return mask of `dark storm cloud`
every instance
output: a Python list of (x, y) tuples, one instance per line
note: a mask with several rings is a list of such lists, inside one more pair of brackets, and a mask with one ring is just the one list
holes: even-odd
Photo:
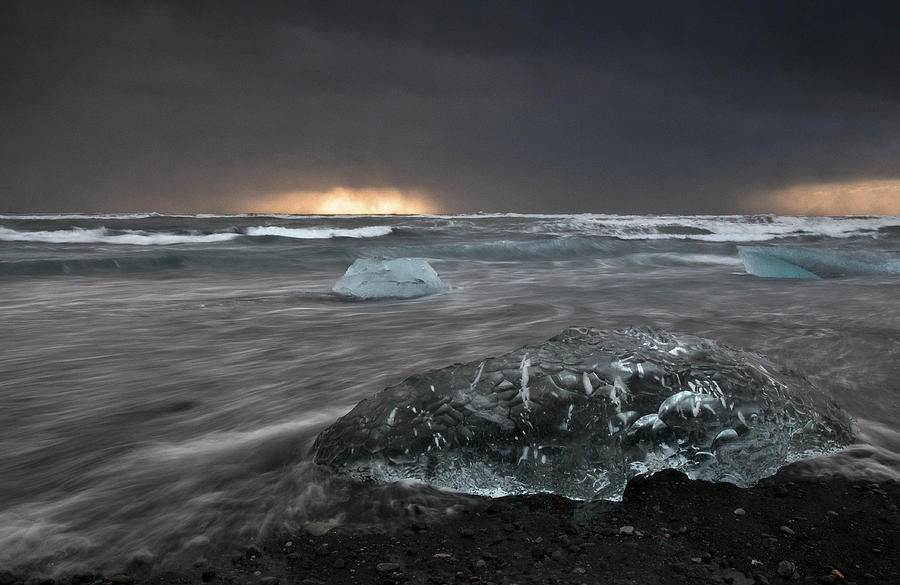
[(900, 176), (900, 23), (891, 5), (860, 2), (646, 3), (323, 3), (11, 2), (2, 6), (2, 136), (0, 140), (0, 208), (7, 210), (225, 210), (235, 197), (284, 191), (327, 189), (334, 186), (419, 188), (435, 195), (446, 210), (665, 212), (720, 212), (738, 209), (742, 194), (799, 182)]

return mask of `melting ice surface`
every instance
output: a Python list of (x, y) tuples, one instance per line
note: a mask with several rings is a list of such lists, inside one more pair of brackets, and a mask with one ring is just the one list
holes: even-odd
[(432, 267), (424, 260), (416, 258), (399, 258), (394, 260), (374, 259), (357, 259), (334, 285), (332, 290), (336, 293), (362, 299), (389, 298), (409, 298), (427, 295), (445, 290), (446, 287)]
[(776, 278), (807, 278), (812, 279), (867, 275), (892, 274), (900, 274), (900, 257), (879, 253), (863, 251), (849, 252), (815, 248), (786, 246), (738, 246), (739, 255), (748, 273), (756, 276)]
[(551, 492), (576, 499), (619, 498), (629, 477), (666, 468), (678, 468), (693, 477), (749, 485), (790, 461), (837, 450), (853, 441), (852, 422), (837, 406), (820, 395), (806, 379), (777, 366), (764, 357), (696, 337), (655, 330), (630, 329), (611, 331), (572, 327), (539, 346), (528, 346), (499, 357), (455, 365), (412, 377), (363, 401), (319, 436), (316, 442), (316, 461), (353, 476), (388, 481), (416, 479), (443, 488), (488, 495)]

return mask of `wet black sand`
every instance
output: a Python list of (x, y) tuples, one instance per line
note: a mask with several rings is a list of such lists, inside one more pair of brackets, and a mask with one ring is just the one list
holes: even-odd
[[(623, 502), (580, 503), (549, 495), (470, 500), (446, 514), (430, 516), (407, 513), (388, 529), (333, 529), (323, 534), (277, 534), (266, 541), (218, 551), (174, 572), (133, 565), (125, 574), (105, 575), (86, 573), (61, 578), (58, 583), (205, 583), (274, 585), (291, 583), (530, 584), (663, 584), (837, 583), (900, 584), (900, 485), (893, 481), (877, 483), (839, 478), (824, 480), (793, 479), (787, 471), (746, 490), (728, 484), (689, 480), (679, 472), (668, 471), (630, 482)], [(45, 579), (0, 572), (0, 585), (50, 583)]]

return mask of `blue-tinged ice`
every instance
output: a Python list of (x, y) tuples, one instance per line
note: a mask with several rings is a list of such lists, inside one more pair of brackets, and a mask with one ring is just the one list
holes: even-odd
[(852, 420), (835, 404), (819, 394), (809, 381), (757, 354), (731, 348), (703, 338), (644, 329), (608, 331), (572, 327), (541, 345), (525, 347), (504, 355), (416, 375), (365, 400), (320, 435), (316, 443), (316, 461), (352, 476), (386, 481), (419, 480), (442, 488), (487, 495), (551, 492), (578, 499), (619, 498), (629, 477), (666, 468), (678, 468), (693, 477), (749, 485), (790, 461), (837, 450), (853, 441)]
[(411, 298), (431, 294), (445, 290), (446, 286), (441, 280), (435, 270), (424, 260), (416, 258), (400, 258), (392, 260), (372, 259), (357, 259), (334, 285), (332, 289), (334, 293), (361, 299), (394, 298)]
[(802, 278), (813, 279), (871, 275), (900, 274), (900, 256), (868, 251), (838, 251), (820, 248), (785, 246), (738, 246), (738, 252), (747, 272), (754, 276), (777, 278)]

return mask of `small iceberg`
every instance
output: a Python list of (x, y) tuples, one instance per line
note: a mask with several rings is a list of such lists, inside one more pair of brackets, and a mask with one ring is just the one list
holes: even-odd
[(744, 265), (747, 273), (755, 276), (774, 278), (800, 278), (813, 279), (832, 278), (852, 276), (900, 274), (900, 257), (882, 253), (860, 251), (848, 252), (817, 248), (786, 246), (738, 246), (738, 254)]
[(359, 299), (398, 298), (411, 298), (423, 296), (446, 290), (446, 286), (427, 261), (417, 258), (400, 258), (392, 260), (376, 259), (357, 259), (334, 285), (332, 289), (334, 293)]
[(648, 329), (601, 330), (574, 326), (541, 345), (524, 347), (507, 354), (415, 375), (365, 400), (319, 435), (315, 447), (315, 461), (352, 477), (385, 481), (415, 480), (446, 489), (491, 496), (549, 492), (576, 499), (620, 499), (628, 480), (637, 475), (674, 467), (693, 477), (748, 486), (794, 460), (834, 452), (855, 440), (852, 419), (802, 377), (757, 354), (733, 348), (703, 338)]

